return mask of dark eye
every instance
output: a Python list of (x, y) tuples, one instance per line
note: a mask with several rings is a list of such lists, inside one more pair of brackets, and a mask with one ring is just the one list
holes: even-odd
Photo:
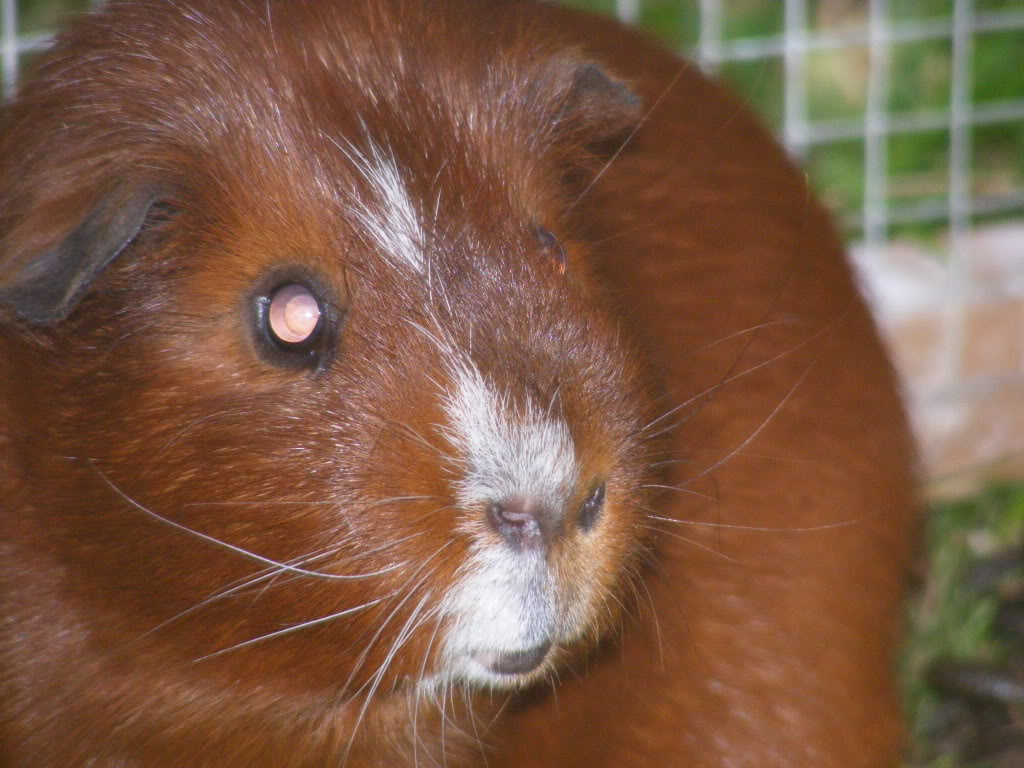
[(605, 484), (601, 482), (591, 493), (584, 503), (582, 507), (580, 519), (580, 525), (584, 531), (589, 530), (596, 522), (603, 508), (605, 499)]
[(542, 248), (548, 255), (552, 259), (559, 274), (564, 274), (566, 270), (566, 254), (563, 247), (555, 235), (548, 230), (541, 227), (536, 227), (536, 233)]
[(297, 282), (286, 282), (257, 297), (257, 334), (262, 355), (270, 362), (286, 368), (319, 368), (325, 361), (325, 354), (329, 349), (331, 341), (327, 328), (330, 318), (330, 308), (314, 289), (305, 284)]

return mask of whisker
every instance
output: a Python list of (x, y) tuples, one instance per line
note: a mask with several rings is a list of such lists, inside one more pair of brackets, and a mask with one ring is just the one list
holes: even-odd
[(192, 663), (196, 663), (223, 655), (231, 651), (285, 635), (310, 627), (320, 625), (365, 609), (381, 603), (390, 596), (390, 594), (375, 600), (322, 617), (304, 622), (239, 643), (195, 659)]
[[(278, 569), (272, 568), (266, 568), (250, 576), (241, 578), (227, 584), (222, 590), (168, 619), (161, 622), (141, 635), (135, 638), (132, 642), (137, 642), (175, 622), (195, 612), (208, 605), (242, 591), (261, 582), (272, 578), (282, 572)], [(328, 547), (307, 556), (302, 556), (289, 561), (289, 565), (296, 563), (307, 563), (330, 556), (337, 548)]]
[(655, 515), (647, 515), (649, 519), (678, 524), (690, 525), (698, 527), (709, 527), (760, 532), (814, 532), (846, 527), (860, 523), (862, 519), (856, 518), (838, 522), (814, 526), (794, 527), (751, 526), (749, 525), (720, 523), (669, 518)]
[(470, 694), (468, 688), (463, 687), (463, 693), (466, 710), (469, 716), (471, 727), (472, 725), (473, 734), (485, 768), (489, 768), (489, 763), (486, 752), (486, 748), (480, 733), (478, 726), (474, 708), (472, 702), (469, 698)]
[[(733, 372), (750, 349), (761, 329), (757, 328), (734, 359), (730, 367), (725, 373), (719, 385), (710, 389), (710, 398), (713, 399), (722, 386), (734, 378)], [(797, 271), (790, 269), (783, 272), (783, 278), (778, 284), (770, 304), (762, 316), (762, 323), (766, 323), (778, 305)], [(805, 230), (808, 212), (811, 205), (811, 194), (809, 181), (805, 173), (803, 215), (798, 229), (794, 236), (798, 241), (794, 243), (791, 259), (795, 259), (800, 252), (799, 239)], [(852, 307), (852, 302), (848, 302), (846, 307), (831, 323), (826, 323), (823, 327), (799, 344), (789, 350), (785, 350), (782, 355), (789, 354), (810, 343), (817, 338), (826, 334), (848, 314)], [(691, 414), (666, 430), (662, 430), (648, 438), (652, 440), (668, 431), (676, 429), (691, 418)], [(776, 358), (771, 358), (760, 365), (736, 375), (743, 375), (772, 362)]]
[(667, 460), (655, 462), (650, 464), (649, 467), (653, 469), (676, 464), (680, 464), (699, 465), (699, 462), (691, 460), (677, 459)]
[[(418, 747), (419, 741), (417, 729), (420, 699), (423, 697), (417, 692), (413, 697), (414, 701), (413, 708), (413, 733), (414, 765), (418, 765)], [(420, 666), (419, 680), (424, 680), (426, 667), (430, 657), (431, 652), (441, 627), (441, 622), (436, 622), (435, 627), (423, 656), (423, 660)], [(442, 730), (441, 747), (443, 759), (446, 761), (443, 733), (443, 719), (442, 722)]]
[[(342, 766), (346, 765), (352, 746), (355, 742), (355, 738), (383, 678), (398, 652), (418, 628), (433, 616), (431, 611), (421, 621), (417, 621), (422, 608), (433, 595), (433, 591), (428, 591), (420, 600), (396, 637), (384, 660), (372, 678), (372, 684), (368, 692), (352, 730), (352, 735), (342, 760)], [(426, 577), (432, 576), (436, 569), (427, 572)], [(410, 591), (410, 596), (415, 592), (415, 588)], [(422, 584), (422, 579), (417, 585)]]
[(680, 360), (687, 359), (707, 350), (711, 349), (721, 344), (747, 334), (757, 332), (766, 328), (778, 325), (791, 325), (803, 322), (793, 318), (780, 318), (780, 319), (764, 321), (735, 332), (731, 333), (705, 345), (688, 351), (683, 353), (676, 359)]
[(593, 240), (588, 243), (590, 247), (594, 248), (615, 239), (640, 232), (647, 232), (651, 230), (652, 226), (652, 222), (648, 220), (644, 220), (642, 224), (625, 228), (605, 237), (595, 240)]
[[(635, 624), (639, 624), (639, 620), (627, 607), (622, 598), (613, 592), (610, 592), (608, 596), (618, 604), (623, 615), (627, 616)], [(610, 616), (610, 611), (607, 612)]]
[(228, 501), (206, 502), (188, 502), (182, 505), (182, 509), (186, 509), (192, 507), (213, 507), (236, 506), (244, 507), (267, 506), (306, 506), (329, 505), (339, 505), (339, 501), (305, 501), (301, 500), (287, 501), (275, 501), (254, 500), (250, 501)]
[(637, 523), (636, 527), (647, 529), (655, 532), (675, 538), (712, 554), (723, 559), (733, 563), (738, 563), (740, 562), (710, 547), (671, 531), (667, 531), (661, 528)]
[[(436, 571), (436, 567), (430, 571), (409, 589), (409, 585), (430, 562), (449, 546), (447, 542), (436, 549), (433, 554), (423, 560), (392, 596), (407, 592), (406, 596), (399, 601), (380, 625), (374, 635), (366, 645), (361, 653), (342, 688), (343, 692), (348, 689), (357, 673), (365, 662), (370, 652), (390, 622), (423, 581)], [(353, 695), (357, 695), (362, 689), (361, 686)]]
[[(302, 500), (270, 501), (255, 500), (252, 501), (189, 502), (183, 504), (182, 509), (193, 507), (220, 506), (306, 506), (342, 506), (342, 502), (334, 500), (310, 501)], [(362, 509), (370, 509), (387, 504), (408, 501), (432, 499), (430, 495), (414, 495), (412, 496), (399, 496), (376, 500)]]
[(658, 642), (659, 664), (664, 671), (664, 658), (662, 634), (656, 605), (646, 582), (636, 568), (631, 568), (633, 579), (629, 580), (635, 593), (640, 593), (636, 585), (639, 584), (643, 589), (651, 611), (651, 615), (655, 626), (656, 636)]
[(492, 730), (494, 726), (501, 718), (513, 698), (513, 694), (509, 694), (497, 709), (490, 721), (485, 727), (485, 732)]
[[(454, 686), (454, 681), (450, 678), (446, 678), (442, 680), (440, 692), (440, 712), (442, 719), (442, 724), (441, 737), (443, 742), (445, 738), (444, 724), (446, 723), (452, 727), (457, 733), (464, 737), (468, 738), (469, 734), (450, 716), (446, 712), (446, 705), (450, 694)], [(453, 705), (453, 716), (454, 714), (454, 699), (452, 699)], [(442, 625), (439, 621), (438, 628)]]
[[(439, 708), (441, 718), (440, 727), (440, 739), (442, 760), (444, 768), (448, 768), (447, 754), (446, 727), (449, 719), (446, 712), (448, 681), (442, 679), (441, 686)], [(441, 626), (439, 621), (438, 626)]]
[(549, 401), (545, 414), (545, 418), (550, 418), (552, 410), (561, 393), (562, 384), (560, 381)]
[(640, 487), (645, 488), (659, 490), (665, 490), (684, 493), (702, 498), (714, 502), (718, 502), (718, 499), (712, 496), (691, 490), (683, 487), (660, 484), (645, 484)]
[[(735, 454), (746, 457), (778, 462), (801, 464), (817, 465), (821, 463), (812, 459), (804, 458), (772, 456), (764, 454), (745, 452)], [(686, 449), (687, 452), (724, 454), (731, 452), (727, 449), (699, 448), (687, 444)], [(692, 461), (687, 463), (695, 464), (699, 462)]]
[(396, 427), (404, 436), (408, 437), (437, 455), (447, 462), (453, 461), (453, 457), (444, 451), (439, 447), (430, 443), (426, 438), (406, 423), (392, 420), (385, 420), (385, 424), (391, 426)]
[[(406, 541), (419, 537), (422, 533), (417, 532), (392, 540), (373, 548), (352, 553), (340, 562), (351, 563), (363, 559), (379, 552), (391, 549)], [(274, 583), (276, 579), (282, 575), (283, 571), (277, 571), (265, 577), (270, 579), (267, 585), (263, 587), (253, 601), (254, 604)], [(326, 556), (333, 554), (344, 548), (349, 543), (347, 537), (332, 548)], [(292, 575), (280, 579), (276, 584), (281, 587), (301, 577)], [(408, 561), (401, 561), (398, 567), (404, 567), (408, 565)]]
[(399, 563), (372, 573), (350, 575), (344, 574), (331, 574), (294, 567), (263, 556), (195, 530), (161, 515), (149, 509), (133, 499), (116, 486), (96, 465), (95, 460), (90, 459), (89, 464), (110, 488), (125, 501), (138, 510), (155, 519), (177, 529), (256, 561), (290, 572), (312, 577), (333, 580), (352, 580), (373, 577), (385, 574), (402, 567)]
[(690, 483), (707, 475), (727, 462), (755, 440), (783, 408), (810, 373), (814, 366), (816, 361), (812, 361), (798, 378), (795, 383), (761, 424), (735, 449), (722, 458), (694, 476), (686, 479), (685, 484)]
[(157, 458), (163, 455), (170, 447), (181, 439), (184, 435), (197, 426), (203, 423), (228, 416), (241, 415), (254, 415), (255, 411), (248, 408), (231, 408), (204, 415), (196, 419), (177, 432), (157, 453)]
[(562, 215), (566, 215), (573, 210), (576, 206), (589, 192), (607, 171), (620, 155), (678, 82), (682, 76), (693, 65), (688, 62), (683, 62), (675, 75), (669, 82), (651, 106), (632, 129), (609, 159), (575, 200), (566, 207)]
[[(761, 362), (739, 372), (726, 377), (663, 414), (635, 434), (640, 435), (647, 429), (703, 397), (716, 392), (729, 383), (755, 372), (807, 346), (830, 329), (827, 325), (801, 342)], [(651, 435), (645, 436), (645, 439), (652, 440), (665, 433), (674, 430), (687, 421), (691, 417), (687, 416), (679, 421)]]

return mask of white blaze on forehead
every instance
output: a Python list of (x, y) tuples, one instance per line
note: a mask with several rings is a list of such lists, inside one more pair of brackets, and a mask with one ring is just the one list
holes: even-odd
[(371, 140), (368, 155), (349, 142), (343, 145), (337, 141), (332, 142), (346, 155), (369, 186), (374, 199), (353, 198), (350, 210), (371, 240), (394, 264), (411, 268), (418, 272), (425, 271), (425, 238), (419, 215), (393, 153), (387, 152)]
[(576, 482), (578, 470), (573, 441), (565, 422), (543, 411), (530, 398), (517, 408), (507, 393), (499, 393), (473, 364), (461, 361), (451, 367), (455, 390), (446, 397), (445, 406), (449, 422), (445, 431), (460, 453), (464, 463), (464, 474), (459, 483), (459, 501), (464, 506), (519, 497), (549, 505), (553, 509), (562, 509)]

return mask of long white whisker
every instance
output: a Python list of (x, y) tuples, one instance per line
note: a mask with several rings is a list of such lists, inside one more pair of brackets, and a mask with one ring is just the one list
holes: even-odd
[(90, 464), (107, 485), (119, 496), (136, 509), (165, 524), (236, 553), (240, 555), (285, 571), (312, 577), (333, 580), (351, 580), (368, 578), (385, 574), (402, 567), (399, 563), (371, 573), (350, 575), (344, 574), (332, 574), (299, 568), (271, 559), (203, 533), (165, 517), (149, 509), (133, 499), (116, 486), (96, 465), (94, 460), (90, 460)]
[[(136, 642), (193, 613), (208, 605), (242, 591), (261, 582), (271, 579), (281, 573), (280, 569), (268, 568), (262, 570), (248, 578), (239, 579), (227, 585), (220, 591), (170, 618), (163, 621), (136, 638)], [(332, 546), (311, 555), (293, 559), (289, 564), (312, 562), (330, 556), (338, 547)]]
[[(418, 730), (418, 718), (420, 701), (423, 695), (418, 692), (414, 695), (413, 732), (414, 765), (418, 765), (418, 747), (419, 743)], [(424, 653), (423, 660), (420, 666), (420, 681), (425, 677), (426, 667), (432, 650), (441, 626), (441, 621), (436, 623), (430, 640)], [(444, 755), (443, 724), (442, 725), (442, 755), (446, 763)]]
[(196, 663), (220, 656), (234, 650), (249, 646), (298, 631), (306, 628), (319, 625), (376, 605), (387, 599), (391, 594), (375, 600), (322, 617), (307, 621), (236, 644), (201, 657), (192, 662)]
[[(656, 606), (652, 595), (645, 581), (638, 572), (634, 571), (634, 578), (629, 581), (635, 593), (639, 592), (636, 585), (639, 584), (643, 589), (650, 607), (651, 615), (655, 625), (659, 654), (659, 664), (664, 670), (664, 655), (661, 628)], [(638, 603), (640, 602), (638, 596)]]
[(730, 562), (737, 563), (735, 559), (724, 554), (710, 547), (676, 533), (652, 526), (640, 524), (636, 524), (637, 527), (646, 529), (675, 538)]
[(795, 383), (778, 404), (759, 426), (735, 449), (719, 460), (695, 475), (686, 479), (684, 484), (688, 484), (707, 475), (724, 464), (749, 445), (757, 438), (786, 404), (810, 373), (814, 366), (813, 360), (800, 376)]
[(231, 408), (204, 415), (196, 419), (181, 429), (161, 448), (157, 454), (157, 458), (163, 455), (170, 447), (181, 439), (184, 435), (197, 426), (203, 423), (231, 415), (252, 415), (256, 412), (248, 408)]
[[(378, 628), (375, 634), (366, 645), (352, 669), (342, 689), (344, 691), (348, 690), (355, 676), (365, 662), (369, 654), (390, 622), (426, 577), (421, 578), (413, 587), (409, 588), (409, 585), (428, 564), (447, 547), (448, 543), (444, 543), (419, 565), (392, 595), (408, 592), (391, 611)], [(365, 684), (352, 695), (358, 695)], [(435, 571), (430, 570), (428, 576)]]
[[(315, 501), (292, 500), (282, 501), (257, 501), (231, 501), (209, 502), (188, 502), (182, 505), (183, 509), (191, 507), (244, 506), (332, 506), (341, 506), (340, 502), (331, 500)], [(430, 499), (430, 496), (416, 495), (418, 496), (404, 496), (392, 497), (374, 501), (370, 508), (390, 503), (405, 501)]]
[(715, 497), (688, 489), (682, 487), (659, 484), (646, 484), (640, 487), (652, 489), (665, 490), (684, 493), (702, 498), (711, 501), (715, 502), (719, 501)]
[[(432, 592), (428, 591), (421, 599), (397, 635), (383, 662), (371, 679), (372, 683), (352, 729), (352, 734), (342, 760), (342, 766), (346, 765), (357, 734), (382, 679), (396, 654), (422, 622), (415, 623), (423, 607), (432, 596)], [(411, 596), (415, 591), (416, 587), (423, 583), (422, 579), (410, 592)], [(434, 574), (434, 569), (425, 574), (428, 577)], [(429, 613), (424, 618), (424, 622), (433, 615)]]
[(795, 527), (783, 527), (755, 526), (736, 524), (730, 524), (669, 518), (655, 515), (646, 515), (650, 519), (677, 524), (706, 527), (762, 532), (814, 532), (846, 527), (862, 522), (860, 518), (856, 518), (829, 524), (823, 524), (815, 526)]
[(693, 460), (674, 459), (672, 460), (667, 460), (655, 462), (649, 465), (651, 469), (653, 469), (676, 464), (680, 464), (699, 465), (699, 463)]
[(469, 698), (470, 694), (468, 688), (463, 688), (463, 692), (466, 710), (469, 716), (473, 731), (485, 768), (489, 768), (489, 762), (487, 758), (486, 749), (478, 728), (477, 722), (473, 706)]
[[(826, 332), (827, 327), (820, 330), (800, 343), (786, 349), (770, 358), (732, 375), (728, 376), (715, 384), (667, 411), (637, 432), (637, 434), (642, 434), (656, 424), (701, 398), (715, 392), (731, 382), (755, 372), (801, 349)], [(687, 416), (680, 421), (645, 438), (653, 439), (677, 427), (686, 421)]]

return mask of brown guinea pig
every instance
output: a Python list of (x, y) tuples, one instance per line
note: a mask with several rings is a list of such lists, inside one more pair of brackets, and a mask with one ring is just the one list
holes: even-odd
[(124, 0), (81, 19), (3, 112), (0, 128), (0, 616), (0, 763), (6, 768), (323, 768), (327, 766), (617, 766), (878, 768), (897, 764), (904, 736), (892, 669), (914, 530), (913, 453), (892, 373), (828, 219), (768, 133), (731, 97), (683, 62), (615, 23), (539, 4), (445, 0)]

